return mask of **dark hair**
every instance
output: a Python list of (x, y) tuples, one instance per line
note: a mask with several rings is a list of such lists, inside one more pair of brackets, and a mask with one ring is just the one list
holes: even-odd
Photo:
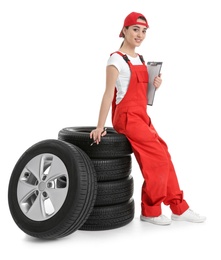
[[(139, 16), (138, 19), (140, 19), (146, 22), (147, 22), (146, 18), (143, 16)], [(120, 49), (123, 45), (124, 43), (124, 39), (123, 42), (121, 44)], [(127, 29), (130, 27), (128, 26), (124, 27)], [(122, 31), (123, 39), (125, 36), (123, 33)]]

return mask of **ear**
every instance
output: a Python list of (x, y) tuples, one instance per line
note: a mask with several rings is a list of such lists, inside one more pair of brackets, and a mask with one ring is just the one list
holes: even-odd
[(122, 31), (125, 37), (125, 34), (127, 30), (127, 28), (125, 27), (123, 27)]

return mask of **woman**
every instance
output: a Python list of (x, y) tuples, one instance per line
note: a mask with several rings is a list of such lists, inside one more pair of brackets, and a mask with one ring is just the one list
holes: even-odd
[[(171, 220), (195, 222), (204, 222), (206, 218), (192, 211), (187, 203), (183, 198), (183, 192), (180, 190), (174, 167), (166, 144), (157, 133), (147, 113), (147, 95), (148, 71), (142, 56), (135, 52), (136, 47), (139, 47), (145, 38), (148, 27), (147, 19), (141, 13), (132, 12), (125, 18), (123, 27), (119, 36), (125, 38), (119, 50), (111, 54), (107, 62), (106, 75), (106, 87), (101, 104), (97, 128), (91, 131), (90, 136), (98, 145), (101, 140), (101, 137), (107, 134), (104, 128), (107, 116), (112, 104), (112, 120), (113, 126), (116, 131), (125, 135), (130, 142), (135, 156), (140, 167), (144, 180), (142, 188), (141, 220), (158, 225), (170, 225), (172, 221), (161, 213), (161, 204), (169, 205), (172, 212)], [(161, 75), (154, 79), (154, 86), (158, 89), (162, 82)]]

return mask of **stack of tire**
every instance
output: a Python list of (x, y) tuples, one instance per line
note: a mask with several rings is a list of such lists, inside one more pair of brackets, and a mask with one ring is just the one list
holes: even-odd
[(71, 127), (61, 129), (58, 134), (58, 139), (51, 139), (40, 141), (32, 146), (24, 152), (15, 165), (10, 178), (8, 190), (8, 201), (11, 214), (15, 222), (20, 229), (31, 236), (43, 239), (54, 239), (64, 237), (78, 230), (106, 230), (121, 227), (131, 222), (134, 217), (133, 180), (131, 173), (131, 147), (125, 136), (115, 132), (113, 128), (107, 128), (108, 134), (104, 137), (99, 145), (91, 145), (91, 140), (88, 133), (95, 127)]
[(129, 223), (134, 217), (134, 202), (133, 198), (134, 182), (131, 172), (132, 164), (131, 154), (132, 152), (130, 144), (124, 135), (119, 134), (112, 128), (107, 128), (107, 135), (103, 137), (99, 145), (96, 144), (92, 145), (92, 141), (89, 137), (89, 133), (96, 127), (70, 127), (59, 130), (58, 139), (68, 142), (77, 146), (85, 152), (89, 157), (94, 165), (97, 177), (97, 194), (94, 207), (89, 217), (80, 230), (106, 230), (120, 227)]

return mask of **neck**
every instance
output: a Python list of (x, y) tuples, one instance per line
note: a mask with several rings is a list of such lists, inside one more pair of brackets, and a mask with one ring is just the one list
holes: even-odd
[(137, 55), (135, 51), (135, 48), (131, 48), (124, 45), (118, 50), (120, 51), (127, 54), (132, 57), (136, 57)]

